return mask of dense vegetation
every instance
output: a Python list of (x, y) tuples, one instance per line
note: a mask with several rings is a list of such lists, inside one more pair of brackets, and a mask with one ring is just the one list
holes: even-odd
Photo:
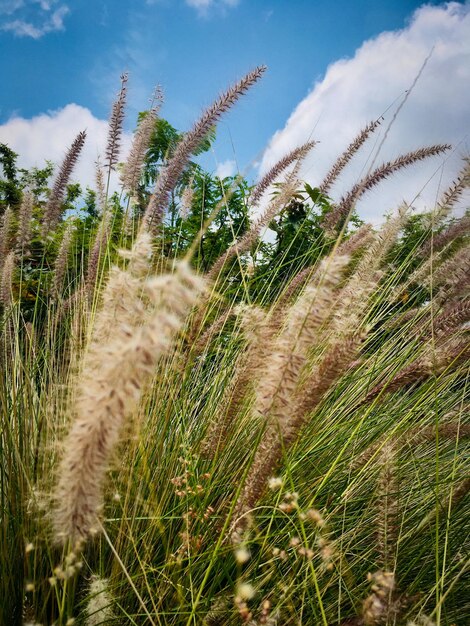
[[(470, 620), (468, 355), (469, 287), (469, 212), (453, 217), (452, 210), (464, 197), (470, 181), (469, 161), (430, 214), (416, 214), (404, 204), (375, 229), (358, 219), (354, 207), (362, 195), (399, 169), (443, 153), (449, 146), (424, 147), (370, 170), (344, 198), (334, 199), (334, 181), (379, 125), (376, 121), (363, 129), (315, 188), (298, 180), (299, 165), (314, 145), (312, 141), (285, 156), (256, 186), (239, 177), (217, 178), (193, 160), (211, 147), (218, 118), (260, 77), (265, 68), (257, 68), (219, 97), (189, 132), (180, 133), (159, 115), (161, 96), (157, 91), (150, 109), (140, 115), (130, 155), (121, 163), (119, 149), (126, 99), (126, 75), (112, 110), (106, 154), (97, 167), (96, 188), (83, 190), (72, 178), (86, 135), (80, 132), (59, 168), (22, 170), (9, 146), (0, 145), (0, 179), (1, 449), (0, 624), (189, 624), (464, 625)], [(119, 171), (122, 192), (109, 193), (112, 170)]]

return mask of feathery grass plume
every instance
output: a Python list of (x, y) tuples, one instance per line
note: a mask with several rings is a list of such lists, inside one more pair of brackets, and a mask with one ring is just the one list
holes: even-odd
[(73, 221), (69, 221), (65, 229), (55, 262), (54, 267), (53, 287), (56, 294), (60, 295), (62, 291), (64, 279), (67, 271), (68, 258), (70, 253), (75, 227)]
[[(343, 271), (349, 261), (349, 257), (332, 256), (322, 261), (321, 274), (322, 278), (317, 286), (308, 286), (287, 314), (285, 325), (275, 342), (272, 352), (267, 359), (257, 386), (254, 408), (254, 418), (264, 417), (266, 426), (238, 501), (234, 513), (234, 530), (233, 535), (235, 542), (248, 521), (246, 516), (263, 494), (268, 483), (282, 457), (283, 450), (288, 448), (294, 441), (303, 424), (308, 411), (313, 408), (314, 402), (305, 402), (305, 395), (299, 399), (296, 393), (307, 358), (308, 352), (318, 341), (318, 332), (332, 313), (333, 291), (341, 279)], [(331, 371), (333, 363), (326, 363), (325, 359), (317, 369), (318, 375), (316, 381), (318, 392), (315, 396), (318, 403), (335, 378)], [(334, 359), (341, 369), (342, 364), (337, 353)]]
[(312, 148), (316, 146), (318, 142), (314, 141), (310, 141), (296, 148), (288, 153), (277, 162), (262, 178), (257, 184), (249, 199), (250, 205), (253, 207), (258, 205), (263, 195), (276, 180), (279, 175), (293, 163), (297, 161), (303, 161)]
[[(394, 442), (396, 447), (402, 443), (410, 445), (416, 445), (436, 441), (436, 437), (440, 440), (449, 440), (454, 441), (470, 437), (470, 424), (462, 424), (459, 422), (446, 421), (450, 416), (445, 416), (442, 424), (426, 426), (419, 425), (411, 428), (403, 433), (394, 435)], [(389, 434), (387, 433), (369, 446), (353, 460), (351, 468), (354, 470), (366, 464), (387, 444), (389, 444)]]
[[(267, 480), (273, 473), (283, 454), (295, 441), (306, 419), (315, 409), (328, 391), (347, 370), (356, 356), (366, 332), (358, 330), (364, 310), (368, 307), (369, 296), (376, 287), (380, 276), (377, 270), (380, 261), (393, 244), (406, 216), (406, 210), (400, 210), (397, 216), (390, 219), (377, 234), (374, 242), (360, 262), (354, 274), (337, 296), (338, 304), (333, 312), (331, 306), (332, 292), (329, 288), (315, 305), (322, 313), (312, 326), (304, 312), (303, 328), (299, 336), (306, 340), (303, 349), (307, 350), (322, 339), (321, 329), (325, 321), (330, 317), (328, 346), (324, 356), (299, 390), (295, 394), (298, 378), (294, 383), (292, 374), (298, 373), (305, 362), (305, 352), (299, 360), (297, 352), (300, 341), (295, 347), (291, 337), (284, 345), (284, 351), (280, 351), (281, 362), (276, 366), (275, 362), (268, 361), (267, 365), (274, 374), (267, 374), (266, 379), (260, 381), (258, 411), (263, 415), (269, 416), (268, 425), (260, 443), (242, 493), (235, 509), (236, 523), (234, 534), (235, 540), (246, 523), (246, 516), (264, 492)], [(287, 320), (292, 320), (292, 310), (296, 315), (318, 288), (310, 284), (292, 308)], [(336, 257), (344, 269), (350, 257)], [(279, 388), (282, 392), (280, 400), (275, 404)], [(282, 359), (291, 367), (282, 367)], [(286, 337), (281, 334), (280, 341), (284, 342)], [(274, 359), (278, 356), (274, 350)]]
[(100, 259), (104, 251), (106, 251), (111, 227), (111, 216), (110, 211), (104, 211), (90, 252), (87, 266), (86, 283), (87, 292), (90, 302), (92, 302), (98, 274), (98, 270), (100, 265)]
[[(204, 289), (205, 282), (193, 273), (185, 261), (178, 264), (175, 273), (138, 281), (141, 288), (156, 309), (151, 313), (147, 313), (143, 300), (133, 302), (123, 316), (115, 315), (117, 306), (113, 306), (111, 311), (105, 309), (105, 303), (100, 311), (98, 325), (84, 360), (75, 403), (75, 420), (65, 443), (65, 449), (58, 471), (58, 479), (54, 495), (55, 504), (53, 521), (57, 542), (77, 541), (85, 538), (97, 531), (99, 514), (102, 507), (102, 491), (111, 454), (118, 441), (122, 424), (135, 410), (160, 358), (170, 350), (175, 335), (180, 331), (190, 310)], [(119, 296), (119, 281), (115, 281), (117, 293), (106, 293), (109, 301)], [(106, 333), (102, 327), (105, 323), (113, 327)]]
[(360, 404), (361, 406), (370, 402), (379, 396), (391, 393), (406, 387), (420, 383), (433, 375), (437, 376), (441, 374), (450, 367), (454, 369), (460, 365), (465, 363), (470, 354), (470, 344), (463, 338), (456, 337), (443, 343), (442, 345), (436, 344), (433, 350), (432, 342), (428, 343), (422, 355), (401, 370), (394, 376), (392, 380), (383, 382), (376, 385), (367, 393), (364, 399)]
[(343, 153), (338, 158), (329, 171), (319, 186), (321, 193), (327, 195), (332, 185), (349, 162), (362, 146), (368, 138), (376, 129), (381, 123), (382, 119), (379, 119), (370, 123), (363, 129), (360, 132)]
[(193, 185), (194, 181), (193, 177), (191, 177), (184, 189), (181, 195), (181, 201), (179, 210), (182, 220), (186, 219), (189, 215), (192, 209), (193, 199), (194, 201), (195, 191)]
[(18, 216), (19, 219), (18, 230), (16, 238), (16, 248), (18, 252), (26, 256), (29, 255), (29, 247), (31, 242), (32, 230), (32, 221), (34, 197), (33, 193), (29, 190), (26, 190), (23, 194)]
[(398, 299), (406, 292), (407, 292), (412, 285), (428, 285), (430, 278), (435, 270), (434, 268), (439, 264), (449, 251), (447, 246), (432, 256), (427, 258), (401, 283), (395, 286), (392, 292), (393, 299)]
[(425, 615), (420, 615), (415, 619), (408, 621), (407, 620), (406, 626), (436, 626), (436, 623), (429, 617)]
[(456, 332), (459, 328), (470, 320), (470, 300), (466, 300), (461, 302), (451, 302), (443, 309), (441, 313), (434, 318), (432, 326), (434, 333), (439, 336), (448, 336)]
[(454, 509), (461, 501), (470, 491), (470, 476), (461, 481), (449, 496), (444, 510)]
[(399, 524), (398, 517), (398, 504), (397, 495), (399, 490), (397, 478), (396, 474), (397, 466), (396, 458), (397, 452), (395, 443), (388, 439), (381, 448), (378, 460), (380, 468), (376, 491), (377, 521), (377, 548), (381, 558), (382, 565), (385, 570), (394, 570), (394, 559), (397, 551), (398, 531)]
[(159, 175), (155, 190), (151, 197), (144, 216), (144, 224), (146, 228), (157, 229), (162, 221), (165, 209), (168, 203), (169, 197), (185, 168), (189, 159), (212, 128), (223, 114), (230, 109), (243, 94), (260, 79), (267, 67), (259, 66), (249, 73), (220, 96), (203, 114), (190, 131), (186, 133), (182, 139), (176, 146), (172, 158)]
[(225, 263), (232, 257), (246, 252), (257, 240), (262, 230), (279, 212), (283, 206), (289, 202), (297, 187), (297, 183), (294, 171), (286, 180), (282, 186), (279, 194), (273, 198), (261, 216), (254, 221), (248, 231), (236, 242), (230, 247), (215, 261), (208, 273), (209, 280), (216, 280)]
[(395, 578), (393, 572), (382, 571), (378, 571), (373, 574), (368, 574), (368, 580), (372, 583), (371, 588), (372, 592), (363, 603), (362, 614), (365, 626), (384, 626), (389, 623), (393, 623), (400, 611), (401, 607), (397, 604)]
[(5, 261), (12, 246), (12, 238), (13, 220), (14, 216), (13, 211), (8, 205), (2, 217), (2, 224), (0, 230), (0, 269)]
[(470, 157), (464, 157), (464, 164), (457, 178), (442, 195), (437, 204), (436, 208), (431, 215), (432, 223), (436, 225), (447, 217), (464, 192), (470, 185)]
[(269, 423), (257, 450), (243, 489), (234, 511), (233, 539), (236, 543), (249, 520), (247, 516), (264, 493), (269, 479), (275, 471), (283, 455), (296, 440), (308, 417), (320, 403), (328, 391), (348, 369), (351, 363), (356, 356), (363, 339), (364, 333), (357, 333), (350, 337), (336, 341), (328, 351), (304, 385), (296, 400), (286, 410), (282, 424)]
[(326, 230), (333, 231), (338, 227), (342, 227), (356, 201), (365, 193), (374, 187), (394, 173), (416, 162), (421, 161), (427, 158), (441, 154), (452, 147), (447, 144), (441, 145), (439, 144), (419, 149), (401, 156), (392, 161), (383, 164), (354, 185), (347, 195), (343, 197), (330, 213), (326, 214), (323, 223)]
[(362, 283), (376, 282), (376, 273), (379, 269), (383, 260), (396, 241), (399, 234), (409, 218), (408, 212), (409, 208), (404, 202), (398, 209), (396, 215), (389, 217), (380, 230), (374, 234), (372, 240), (368, 234), (367, 239), (368, 246), (361, 257), (349, 284), (345, 287), (353, 294), (356, 286)]
[(373, 226), (367, 223), (362, 225), (359, 229), (350, 235), (347, 239), (342, 242), (338, 248), (338, 254), (345, 255), (352, 255), (368, 245), (374, 239)]
[(109, 590), (109, 584), (108, 580), (97, 576), (92, 576), (88, 592), (88, 600), (86, 608), (86, 616), (85, 626), (98, 626), (110, 622), (114, 617), (112, 607), (113, 602)]
[(0, 303), (5, 309), (11, 305), (12, 301), (12, 291), (13, 277), (16, 259), (14, 251), (12, 250), (7, 255), (3, 264), (1, 271), (0, 294)]
[(60, 220), (61, 214), (61, 207), (69, 180), (73, 170), (77, 162), (86, 139), (86, 131), (81, 131), (75, 138), (62, 163), (57, 175), (44, 210), (42, 229), (42, 234), (45, 237), (56, 227)]
[(256, 372), (259, 371), (259, 365), (263, 362), (262, 355), (266, 347), (267, 334), (270, 334), (269, 326), (266, 322), (266, 314), (262, 309), (253, 306), (249, 307), (243, 306), (238, 311), (242, 323), (246, 344), (237, 360), (232, 379), (225, 392), (221, 404), (221, 410), (216, 419), (210, 423), (201, 445), (201, 455), (207, 458), (214, 458), (218, 450), (223, 449), (229, 428), (236, 418), (241, 405), (257, 378)]
[(425, 427), (418, 427), (412, 428), (409, 432), (404, 434), (405, 439), (409, 445), (415, 445), (423, 443), (432, 442), (436, 442), (436, 436), (441, 440), (449, 440), (454, 441), (470, 437), (470, 424), (462, 424), (459, 422), (445, 422), (437, 425), (432, 425)]
[(423, 283), (424, 286), (436, 288), (435, 287), (444, 284), (447, 292), (453, 287), (464, 284), (470, 273), (470, 247), (462, 247), (453, 255), (435, 268), (434, 272), (427, 276)]
[(286, 410), (293, 399), (293, 393), (298, 384), (300, 371), (305, 364), (308, 350), (317, 343), (317, 334), (331, 313), (332, 293), (342, 277), (342, 272), (349, 261), (349, 257), (334, 256), (322, 261), (319, 271), (321, 277), (316, 285), (309, 285), (287, 314), (285, 325), (273, 348), (272, 353), (265, 365), (264, 373), (257, 390), (256, 412), (278, 425), (285, 417)]
[(232, 308), (225, 310), (216, 318), (205, 332), (199, 337), (197, 341), (192, 347), (193, 354), (197, 356), (201, 354), (217, 334), (218, 335), (225, 326), (228, 320), (236, 314)]
[(419, 254), (422, 257), (428, 257), (433, 252), (434, 254), (444, 248), (449, 244), (470, 234), (470, 215), (465, 215), (454, 222), (443, 231), (426, 240), (421, 247)]
[(104, 182), (103, 170), (99, 157), (95, 164), (95, 176), (97, 193), (99, 210), (102, 214), (106, 209), (107, 201), (105, 185)]
[[(337, 254), (340, 256), (344, 255), (351, 256), (369, 244), (373, 240), (374, 236), (371, 224), (364, 224), (346, 240), (341, 243), (337, 250)], [(287, 288), (280, 297), (276, 306), (280, 307), (284, 306), (305, 282), (313, 280), (316, 273), (317, 265), (304, 268), (293, 277)]]
[(123, 73), (120, 78), (121, 82), (121, 87), (117, 98), (113, 104), (109, 122), (109, 126), (106, 150), (105, 152), (106, 160), (105, 165), (108, 171), (108, 185), (110, 173), (118, 161), (121, 144), (127, 94), (127, 89), (128, 73)]
[[(280, 192), (274, 197), (262, 215), (255, 221), (252, 224), (248, 231), (237, 241), (232, 244), (213, 264), (207, 274), (208, 281), (217, 281), (220, 273), (226, 262), (233, 256), (242, 254), (248, 250), (257, 240), (262, 230), (273, 218), (290, 199), (298, 187), (298, 182), (296, 178), (296, 168), (287, 176), (281, 188)], [(200, 331), (205, 319), (206, 310), (203, 308), (192, 318), (191, 328), (189, 339), (193, 341)]]
[(405, 204), (399, 207), (396, 215), (389, 218), (378, 232), (374, 233), (369, 245), (361, 257), (352, 275), (338, 296), (340, 304), (334, 313), (333, 320), (337, 328), (333, 326), (333, 330), (345, 336), (348, 336), (348, 329), (355, 329), (360, 322), (364, 312), (368, 307), (370, 295), (376, 287), (382, 275), (380, 268), (382, 261), (395, 242), (400, 231), (408, 219), (408, 208)]
[(122, 327), (135, 328), (141, 324), (144, 316), (144, 309), (141, 302), (142, 288), (142, 281), (150, 272), (150, 262), (153, 250), (151, 236), (143, 231), (137, 238), (131, 250), (121, 250), (120, 255), (128, 261), (127, 268), (124, 270), (115, 265), (110, 270), (106, 284), (101, 297), (101, 307), (94, 320), (92, 340), (95, 344), (109, 342), (114, 332), (117, 319)]
[(162, 95), (160, 94), (155, 97), (161, 102), (157, 106), (153, 106), (145, 115), (141, 121), (135, 133), (129, 155), (120, 176), (123, 187), (128, 193), (130, 197), (136, 197), (138, 188), (141, 177), (145, 158), (155, 126), (159, 109), (161, 105)]

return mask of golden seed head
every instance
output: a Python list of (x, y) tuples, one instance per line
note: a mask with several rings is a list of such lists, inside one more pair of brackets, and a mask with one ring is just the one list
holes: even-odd
[(242, 564), (246, 563), (250, 558), (251, 556), (250, 552), (245, 548), (243, 547), (239, 547), (235, 552), (235, 556), (237, 563)]
[(249, 583), (240, 583), (237, 588), (237, 598), (240, 598), (242, 600), (251, 600), (255, 596), (256, 592), (253, 586)]
[(271, 477), (268, 482), (269, 489), (270, 489), (274, 491), (279, 490), (283, 485), (283, 479), (280, 477)]

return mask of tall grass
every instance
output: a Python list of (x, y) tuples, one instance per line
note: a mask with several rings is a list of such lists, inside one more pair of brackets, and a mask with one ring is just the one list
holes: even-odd
[[(59, 223), (65, 182), (80, 150), (60, 171), (48, 203), (42, 208), (25, 193), (17, 231), (7, 214), (2, 228), (1, 434), (0, 624), (272, 624), (351, 625), (408, 624), (465, 625), (470, 621), (468, 350), (468, 216), (446, 229), (444, 221), (454, 194), (443, 194), (427, 232), (404, 254), (400, 243), (411, 213), (403, 206), (378, 230), (367, 226), (348, 240), (343, 222), (356, 198), (379, 180), (361, 181), (325, 218), (325, 228), (343, 227), (336, 239), (326, 235), (321, 261), (279, 286), (275, 300), (268, 289), (253, 302), (243, 254), (257, 243), (261, 228), (289, 202), (295, 189), (295, 169), (253, 227), (203, 277), (189, 267), (196, 240), (183, 259), (162, 257), (159, 231), (167, 197), (207, 130), (263, 72), (259, 67), (218, 99), (184, 139), (161, 176), (146, 213), (130, 230), (100, 189), (102, 216), (86, 263), (84, 233)], [(53, 233), (63, 235), (54, 266), (40, 273), (32, 305), (24, 306), (31, 243), (42, 239), (45, 257)], [(108, 174), (117, 161), (127, 76), (113, 110), (107, 154)], [(135, 171), (140, 174), (146, 120), (156, 118), (155, 108), (141, 126), (126, 170), (128, 193), (135, 193)], [(373, 123), (354, 141), (323, 182), (325, 190), (376, 127)], [(373, 173), (376, 177), (447, 148), (436, 146), (396, 160)], [(284, 159), (254, 196), (256, 201), (281, 172), (313, 146), (310, 142)], [(236, 290), (227, 288), (227, 267), (237, 258), (243, 273)], [(469, 180), (465, 170), (458, 179), (459, 195)], [(279, 267), (265, 278), (267, 285), (277, 282)], [(404, 312), (404, 292), (411, 303)]]

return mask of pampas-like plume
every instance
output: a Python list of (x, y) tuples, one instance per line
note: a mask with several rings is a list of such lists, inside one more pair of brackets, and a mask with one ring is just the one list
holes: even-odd
[(435, 334), (439, 336), (449, 336), (454, 333), (464, 324), (470, 320), (470, 300), (465, 300), (461, 302), (450, 302), (443, 310), (433, 321), (432, 327)]
[[(413, 446), (424, 443), (436, 441), (436, 437), (440, 440), (448, 440), (455, 441), (459, 439), (470, 437), (470, 424), (461, 424), (457, 422), (446, 422), (449, 416), (445, 416), (443, 422), (438, 425), (422, 426), (421, 425), (414, 427), (399, 435), (394, 435), (394, 442), (396, 446), (402, 443), (406, 443)], [(387, 434), (369, 446), (355, 458), (352, 464), (352, 471), (368, 463), (383, 447), (388, 444), (389, 435)]]
[(54, 276), (53, 283), (55, 294), (60, 294), (62, 290), (64, 278), (67, 270), (67, 264), (73, 238), (74, 228), (75, 228), (73, 222), (70, 222), (65, 229), (54, 266)]
[(338, 249), (338, 254), (345, 255), (353, 255), (359, 250), (365, 247), (373, 240), (374, 236), (371, 224), (365, 223), (347, 239), (341, 243)]
[(109, 211), (105, 211), (102, 216), (89, 257), (88, 261), (86, 279), (86, 286), (89, 299), (92, 301), (99, 269), (101, 256), (104, 250), (106, 251), (108, 240), (110, 233), (110, 225), (111, 215)]
[(379, 571), (372, 574), (368, 574), (368, 578), (372, 585), (372, 593), (366, 599), (363, 604), (363, 618), (365, 626), (380, 626), (393, 622), (399, 612), (399, 608), (396, 604), (395, 600), (396, 590), (394, 573), (390, 572)]
[(405, 281), (397, 285), (393, 290), (392, 295), (395, 300), (399, 298), (413, 285), (420, 285), (418, 284), (428, 285), (431, 276), (435, 268), (442, 260), (448, 252), (448, 248), (446, 247), (432, 256), (426, 259), (407, 277)]
[(95, 173), (96, 186), (98, 199), (98, 204), (100, 212), (103, 213), (106, 209), (107, 200), (103, 174), (103, 169), (99, 158), (95, 164), (96, 168)]
[(108, 170), (108, 177), (110, 172), (118, 162), (121, 142), (127, 95), (127, 89), (128, 73), (121, 74), (121, 88), (117, 98), (113, 104), (109, 122), (109, 127), (106, 151), (106, 166)]
[(2, 218), (2, 224), (0, 230), (0, 268), (4, 263), (11, 248), (11, 238), (13, 223), (13, 212), (10, 206), (8, 206), (5, 211)]
[[(364, 224), (336, 249), (339, 256), (347, 255), (351, 256), (369, 244), (372, 240), (374, 236), (372, 229), (372, 225), (368, 224)], [(287, 288), (278, 301), (277, 308), (284, 306), (298, 290), (302, 286), (307, 282), (313, 280), (316, 273), (316, 266), (310, 266), (305, 268), (293, 277)]]
[(225, 326), (230, 317), (236, 315), (232, 309), (228, 309), (223, 311), (212, 323), (206, 331), (200, 336), (195, 344), (191, 348), (192, 352), (195, 356), (199, 356), (211, 342), (215, 336), (219, 334)]
[(337, 206), (329, 213), (325, 216), (324, 223), (325, 229), (332, 231), (339, 226), (342, 226), (355, 202), (365, 193), (374, 187), (394, 173), (418, 161), (434, 156), (438, 155), (450, 149), (452, 147), (446, 144), (442, 145), (437, 144), (429, 147), (419, 149), (401, 156), (380, 166), (371, 173), (355, 184), (348, 194), (342, 198)]
[(318, 285), (307, 287), (304, 292), (288, 313), (285, 326), (274, 347), (269, 359), (265, 364), (265, 373), (258, 387), (256, 409), (260, 415), (276, 424), (282, 421), (293, 399), (292, 397), (298, 383), (301, 369), (305, 364), (308, 350), (315, 345), (318, 332), (328, 318), (331, 311), (332, 293), (342, 276), (343, 271), (349, 261), (349, 257), (334, 256), (323, 261), (319, 270), (321, 277)]
[(29, 255), (29, 246), (31, 242), (33, 205), (34, 197), (31, 191), (28, 190), (24, 192), (21, 204), (19, 210), (19, 221), (16, 242), (16, 248), (19, 253), (26, 256)]
[(82, 131), (77, 135), (68, 151), (60, 168), (49, 196), (44, 212), (42, 228), (42, 233), (45, 238), (57, 225), (61, 216), (61, 206), (71, 174), (77, 162), (86, 138), (86, 131)]
[[(246, 516), (264, 492), (269, 478), (273, 473), (282, 456), (283, 450), (293, 443), (309, 411), (315, 403), (307, 400), (305, 394), (298, 397), (297, 393), (309, 350), (318, 343), (318, 332), (331, 314), (333, 293), (349, 260), (349, 257), (331, 257), (322, 262), (322, 279), (317, 286), (308, 286), (302, 295), (287, 314), (285, 326), (276, 341), (272, 352), (266, 362), (258, 384), (254, 410), (255, 418), (261, 417), (265, 419), (266, 426), (235, 509), (234, 541), (247, 523)], [(324, 360), (317, 369), (314, 385), (318, 386), (318, 393), (313, 392), (317, 402), (321, 400), (325, 392), (337, 377), (332, 371), (338, 365), (342, 372), (342, 362), (336, 352), (334, 361)]]
[(447, 291), (454, 286), (462, 285), (467, 280), (470, 273), (470, 247), (464, 247), (459, 249), (456, 253), (437, 267), (423, 282), (424, 286), (435, 287), (444, 284)]
[[(267, 426), (260, 443), (235, 510), (234, 541), (247, 523), (246, 516), (264, 492), (268, 478), (272, 475), (284, 453), (295, 441), (307, 418), (319, 404), (327, 392), (349, 368), (356, 356), (367, 331), (361, 329), (364, 313), (368, 306), (369, 299), (381, 276), (377, 269), (384, 256), (393, 244), (407, 217), (406, 207), (400, 209), (397, 216), (390, 219), (375, 236), (375, 240), (361, 259), (353, 275), (339, 293), (333, 291), (343, 273), (337, 267), (326, 282), (331, 284), (326, 289), (325, 278), (319, 281), (319, 286), (309, 285), (288, 313), (286, 328), (281, 334), (270, 359), (266, 361), (266, 373), (258, 385), (258, 401), (255, 406), (259, 413), (267, 418)], [(298, 388), (306, 358), (306, 351), (321, 342), (327, 345), (324, 356)], [(336, 261), (344, 269), (350, 257), (336, 257)], [(328, 273), (329, 262), (334, 267), (335, 256), (322, 262)], [(332, 307), (333, 292), (337, 306)]]
[(349, 162), (362, 146), (369, 137), (381, 123), (381, 119), (372, 122), (366, 126), (350, 144), (344, 152), (339, 157), (318, 187), (322, 194), (327, 194), (329, 191), (332, 185)]
[[(135, 133), (130, 152), (121, 174), (121, 181), (125, 190), (127, 191), (130, 197), (135, 197), (137, 193), (139, 183), (141, 178), (144, 161), (156, 123), (158, 112), (160, 106), (154, 106), (149, 110), (141, 121)], [(157, 99), (161, 100), (163, 96), (159, 95)]]
[(378, 232), (374, 234), (373, 238), (367, 237), (368, 246), (364, 253), (360, 259), (350, 283), (346, 287), (351, 293), (354, 298), (355, 288), (370, 282), (376, 283), (376, 274), (380, 267), (383, 260), (396, 241), (398, 236), (408, 219), (408, 206), (405, 203), (398, 208), (397, 214), (389, 218)]
[[(58, 470), (58, 482), (54, 493), (55, 507), (53, 520), (57, 541), (62, 542), (84, 539), (97, 530), (99, 512), (102, 506), (102, 491), (111, 452), (117, 443), (123, 421), (134, 412), (160, 358), (170, 350), (175, 336), (181, 329), (190, 310), (204, 289), (204, 282), (193, 273), (186, 262), (181, 262), (174, 273), (144, 280), (129, 275), (129, 271), (115, 270), (110, 278), (111, 288), (105, 290), (103, 306), (97, 318), (92, 340), (84, 360), (75, 403), (76, 418), (66, 441), (64, 454)], [(147, 313), (143, 300), (137, 297), (140, 288), (156, 309), (151, 313)], [(122, 302), (116, 302), (126, 285), (130, 285), (135, 300), (130, 303), (127, 292)], [(141, 235), (140, 248), (145, 244), (151, 249), (150, 238)], [(139, 260), (133, 266), (134, 272)]]
[(190, 157), (199, 146), (201, 142), (224, 113), (229, 110), (244, 93), (259, 80), (266, 69), (266, 66), (259, 66), (230, 88), (217, 99), (203, 114), (193, 127), (176, 146), (173, 156), (167, 165), (161, 172), (158, 178), (155, 190), (151, 197), (144, 216), (144, 223), (146, 228), (158, 228), (163, 218), (163, 214), (168, 202), (169, 197), (185, 168)]
[(464, 216), (450, 225), (442, 232), (427, 240), (421, 247), (419, 254), (422, 257), (427, 257), (431, 252), (435, 253), (441, 250), (451, 243), (466, 236), (470, 233), (470, 215), (464, 215)]
[(180, 207), (179, 211), (182, 219), (187, 219), (192, 209), (195, 192), (193, 185), (195, 180), (191, 177), (184, 189), (181, 195), (181, 200)]
[(432, 343), (426, 346), (424, 353), (410, 364), (398, 372), (391, 381), (380, 383), (371, 389), (366, 395), (361, 405), (369, 403), (379, 396), (391, 393), (408, 386), (416, 384), (425, 380), (434, 374), (437, 376), (441, 374), (450, 367), (456, 368), (461, 364), (466, 362), (470, 354), (470, 345), (466, 339), (457, 337), (448, 341), (442, 345), (436, 345), (434, 351)]
[(13, 275), (15, 268), (15, 255), (14, 251), (10, 251), (7, 255), (3, 264), (1, 271), (0, 294), (0, 303), (5, 309), (12, 303), (12, 289)]
[(246, 346), (237, 359), (232, 379), (225, 392), (222, 402), (222, 409), (217, 418), (211, 422), (201, 444), (201, 455), (208, 458), (214, 458), (216, 452), (224, 447), (227, 433), (231, 425), (235, 420), (240, 407), (248, 392), (256, 382), (260, 364), (264, 361), (261, 355), (265, 352), (269, 331), (269, 326), (266, 322), (266, 313), (258, 307), (241, 307), (240, 313), (246, 342)]
[[(470, 424), (463, 424), (455, 422), (448, 422), (446, 423), (442, 423), (437, 426), (433, 425), (425, 427), (416, 427), (405, 433), (404, 437), (409, 445), (413, 445), (436, 441), (436, 437), (441, 440), (449, 440), (454, 441), (470, 437)], [(461, 413), (465, 413), (464, 409)]]
[(257, 184), (250, 197), (250, 203), (253, 207), (259, 204), (262, 196), (275, 181), (281, 173), (287, 169), (291, 164), (297, 161), (302, 161), (318, 142), (314, 141), (310, 141), (291, 151), (282, 158), (269, 170)]
[(88, 596), (88, 600), (86, 608), (86, 616), (85, 626), (97, 626), (106, 624), (113, 619), (112, 600), (109, 590), (109, 581), (98, 576), (93, 576), (89, 586)]
[(457, 178), (443, 194), (439, 200), (436, 208), (431, 217), (435, 226), (437, 224), (447, 217), (457, 202), (461, 197), (465, 189), (470, 186), (470, 158), (466, 157), (464, 160), (464, 164)]

